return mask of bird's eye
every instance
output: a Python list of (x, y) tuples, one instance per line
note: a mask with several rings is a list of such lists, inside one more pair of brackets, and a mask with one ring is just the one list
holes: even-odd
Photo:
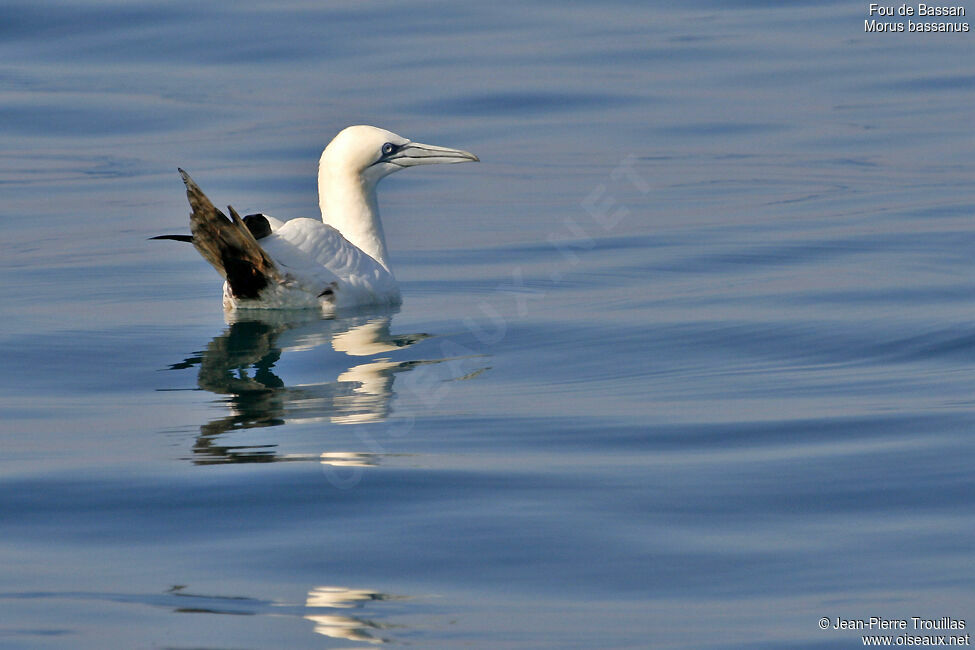
[(384, 155), (388, 155), (393, 153), (397, 147), (391, 143), (386, 142), (382, 147), (381, 150)]

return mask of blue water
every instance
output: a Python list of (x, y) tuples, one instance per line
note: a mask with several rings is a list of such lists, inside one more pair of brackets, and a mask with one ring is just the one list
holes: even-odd
[[(859, 631), (820, 629), (819, 618), (965, 619), (974, 626), (975, 418), (974, 37), (970, 34), (864, 34), (866, 3), (755, 1), (527, 3), (110, 2), (7, 2), (0, 12), (0, 359), (0, 648), (713, 648), (862, 648)], [(176, 167), (185, 167), (217, 204), (284, 217), (317, 215), (315, 168), (321, 149), (344, 125), (374, 123), (412, 139), (474, 151), (481, 164), (412, 169), (383, 182), (380, 195), (386, 234), (405, 300), (400, 310), (345, 313), (331, 321), (296, 313), (226, 318), (218, 277), (190, 246), (146, 238), (187, 230), (187, 207)]]

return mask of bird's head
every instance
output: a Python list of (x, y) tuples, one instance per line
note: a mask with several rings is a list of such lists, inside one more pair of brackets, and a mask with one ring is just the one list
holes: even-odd
[(413, 142), (389, 131), (372, 126), (359, 125), (347, 127), (339, 133), (326, 148), (321, 157), (320, 166), (333, 172), (355, 174), (372, 186), (382, 178), (398, 170), (417, 165), (479, 161), (477, 156), (466, 151)]

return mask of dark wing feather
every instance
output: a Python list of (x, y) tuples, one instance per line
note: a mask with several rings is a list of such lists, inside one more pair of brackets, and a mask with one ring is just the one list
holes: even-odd
[(151, 240), (172, 240), (192, 243), (193, 239), (192, 235), (172, 234), (174, 235), (161, 235), (148, 238)]
[(253, 235), (233, 208), (229, 208), (232, 219), (228, 218), (216, 208), (184, 170), (180, 169), (191, 208), (190, 222), (193, 244), (201, 254), (228, 282), (231, 292), (236, 298), (247, 299), (258, 298), (261, 291), (273, 282), (280, 282), (281, 276), (275, 264), (257, 242)]

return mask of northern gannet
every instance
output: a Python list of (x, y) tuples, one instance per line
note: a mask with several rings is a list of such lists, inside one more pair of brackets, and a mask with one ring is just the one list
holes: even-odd
[(285, 309), (319, 307), (326, 310), (368, 304), (398, 304), (401, 296), (389, 263), (386, 244), (376, 198), (376, 186), (381, 179), (398, 170), (416, 165), (478, 161), (478, 157), (466, 151), (416, 143), (389, 131), (372, 126), (358, 125), (344, 128), (325, 148), (319, 161), (318, 188), (322, 221), (302, 217), (284, 221), (259, 213), (242, 218), (229, 205), (230, 219), (217, 210), (187, 173), (180, 169), (192, 211), (190, 217), (192, 236), (166, 235), (153, 238), (191, 241), (204, 258), (224, 277), (223, 300), (226, 309)]

